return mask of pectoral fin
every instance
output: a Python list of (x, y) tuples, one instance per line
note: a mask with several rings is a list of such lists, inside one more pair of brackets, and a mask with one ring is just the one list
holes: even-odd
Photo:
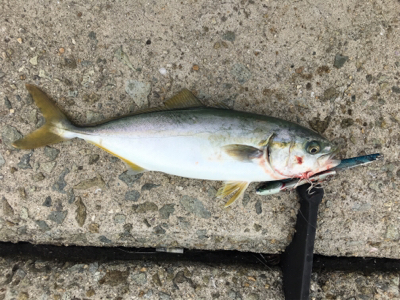
[(234, 203), (237, 199), (243, 195), (248, 186), (250, 182), (246, 182), (228, 181), (230, 182), (225, 182), (223, 187), (220, 188), (216, 194), (218, 198), (223, 198), (232, 195), (228, 202), (225, 204), (225, 208), (229, 206)]
[(257, 148), (251, 146), (239, 144), (231, 144), (222, 147), (225, 152), (229, 155), (238, 160), (243, 161), (249, 161), (255, 158), (258, 158), (262, 156), (263, 152), (263, 151)]

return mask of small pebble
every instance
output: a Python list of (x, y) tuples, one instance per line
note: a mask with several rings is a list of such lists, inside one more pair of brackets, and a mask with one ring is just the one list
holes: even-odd
[(159, 299), (162, 300), (171, 300), (171, 296), (168, 294), (163, 292), (159, 292)]
[(338, 69), (342, 67), (349, 58), (348, 56), (343, 56), (339, 54), (338, 53), (335, 57), (334, 62), (334, 67), (338, 68)]
[(50, 228), (45, 221), (41, 220), (37, 220), (36, 223), (40, 228), (43, 231), (49, 231), (50, 229)]
[(161, 225), (159, 225), (154, 228), (154, 233), (157, 234), (164, 234), (166, 233), (165, 229), (162, 228)]
[(233, 65), (230, 72), (240, 84), (244, 84), (245, 83), (249, 80), (251, 79), (252, 75), (251, 71), (244, 65), (242, 64), (236, 63), (238, 64)]
[(38, 56), (34, 56), (36, 57), (31, 58), (29, 61), (32, 65), (36, 66), (38, 63)]
[(104, 236), (100, 236), (99, 239), (102, 243), (108, 244), (112, 243), (112, 241), (106, 237)]
[(75, 98), (78, 96), (78, 91), (76, 90), (69, 90), (68, 93), (68, 97)]
[(47, 174), (50, 174), (53, 170), (56, 164), (56, 162), (54, 161), (48, 161), (50, 162), (41, 163), (40, 166), (43, 171)]
[(85, 190), (96, 186), (97, 187), (104, 189), (108, 188), (107, 187), (103, 179), (100, 175), (97, 175), (96, 177), (89, 179), (81, 181), (81, 182), (74, 186), (74, 189)]
[(7, 125), (2, 128), (2, 139), (5, 144), (10, 146), (11, 147), (12, 142), (13, 142), (23, 137), (21, 133), (13, 127), (8, 125)]
[(249, 295), (247, 299), (250, 300), (259, 300), (260, 298), (258, 294), (253, 293)]
[(150, 183), (146, 183), (141, 187), (141, 191), (145, 191), (150, 190), (154, 188), (161, 186), (156, 184)]
[(122, 46), (115, 51), (114, 56), (123, 63), (133, 70), (135, 70), (135, 69), (131, 63), (127, 54), (123, 51)]
[(86, 113), (86, 119), (87, 123), (94, 123), (99, 122), (103, 120), (104, 120), (104, 115), (98, 112), (93, 112), (95, 111), (88, 110)]
[(70, 171), (68, 168), (64, 168), (64, 169), (60, 175), (57, 181), (53, 184), (52, 189), (55, 191), (57, 191), (64, 194), (66, 193), (64, 190), (64, 189), (67, 184), (67, 183), (64, 178)]
[(398, 227), (394, 224), (389, 224), (386, 231), (386, 238), (389, 239), (394, 240), (398, 240), (400, 236)]
[(219, 49), (221, 47), (221, 43), (220, 42), (216, 42), (214, 45), (214, 49)]
[(68, 211), (52, 211), (49, 215), (47, 219), (52, 221), (58, 224), (59, 225), (61, 225), (65, 219), (68, 213)]
[(10, 205), (5, 197), (2, 197), (2, 204), (3, 214), (6, 216), (13, 216), (14, 214), (14, 210), (11, 205)]
[(234, 42), (236, 37), (235, 33), (232, 31), (228, 31), (224, 33), (222, 37), (222, 39), (232, 42)]
[(82, 197), (76, 197), (77, 199), (75, 203), (77, 207), (76, 211), (75, 212), (76, 214), (75, 219), (80, 227), (82, 227), (84, 224), (87, 216), (86, 207), (81, 198)]
[(47, 196), (45, 199), (45, 200), (42, 205), (47, 207), (51, 207), (52, 203), (52, 200), (50, 196)]
[(130, 278), (135, 284), (142, 285), (147, 283), (147, 277), (146, 273), (142, 272), (138, 272), (140, 273), (132, 274), (131, 274)]
[(345, 118), (347, 119), (343, 119), (341, 123), (341, 127), (344, 128), (346, 128), (352, 126), (354, 124), (354, 120), (350, 118)]
[(139, 108), (148, 107), (148, 95), (150, 94), (151, 90), (151, 84), (148, 82), (143, 82), (135, 80), (127, 80), (125, 83), (125, 90), (128, 95), (132, 98), (135, 103)]
[(101, 157), (97, 154), (94, 154), (89, 156), (89, 160), (88, 164), (91, 165), (95, 164), (99, 159)]
[(203, 203), (199, 200), (193, 197), (188, 196), (184, 195), (180, 200), (180, 203), (184, 209), (188, 212), (193, 214), (198, 217), (207, 219), (211, 217), (211, 213), (205, 208)]
[(117, 224), (121, 224), (125, 223), (126, 217), (124, 214), (116, 214), (114, 217), (114, 222)]
[(65, 50), (64, 48), (59, 48), (59, 52), (60, 54), (64, 54)]
[[(242, 204), (245, 208), (246, 207), (250, 200), (250, 196), (247, 194), (245, 194), (242, 199)], [(215, 196), (215, 193), (214, 194)]]
[(140, 193), (139, 192), (135, 190), (130, 190), (132, 191), (127, 191), (125, 195), (125, 200), (136, 202), (137, 202), (140, 196)]
[(99, 224), (95, 223), (91, 223), (88, 228), (91, 233), (99, 233)]
[(33, 153), (33, 151), (28, 154), (23, 155), (20, 161), (17, 165), (20, 169), (32, 169), (32, 166), (30, 164), (30, 159)]
[(262, 212), (262, 204), (260, 200), (257, 200), (256, 204), (255, 205), (256, 212), (257, 214), (261, 214)]
[(5, 166), (6, 161), (5, 160), (1, 154), (0, 152), (0, 169), (4, 164)]
[(135, 181), (139, 179), (143, 174), (142, 173), (138, 174), (131, 174), (133, 173), (129, 170), (122, 173), (118, 176), (119, 179), (124, 182), (127, 186), (131, 187)]
[(331, 101), (336, 99), (339, 95), (339, 91), (334, 87), (330, 87), (324, 91), (324, 94), (321, 100), (322, 100), (326, 101), (331, 100)]
[(91, 40), (96, 40), (96, 33), (93, 31), (91, 31), (88, 36)]
[(192, 69), (195, 71), (198, 71), (199, 70), (199, 66), (197, 65), (193, 65)]
[(167, 219), (169, 218), (171, 214), (173, 214), (175, 210), (174, 208), (175, 204), (165, 204), (164, 206), (160, 208), (159, 212), (161, 219)]
[(21, 211), (20, 215), (23, 220), (28, 220), (29, 216), (29, 212), (27, 208), (26, 207), (22, 207), (21, 210)]
[(37, 182), (41, 181), (45, 179), (45, 175), (44, 177), (43, 173), (39, 172), (40, 173), (35, 174), (32, 176), (32, 180), (35, 182)]
[(158, 207), (155, 203), (146, 201), (146, 202), (137, 205), (133, 205), (132, 208), (135, 213), (145, 213), (149, 212), (158, 211)]
[(73, 57), (69, 57), (71, 58), (64, 58), (64, 66), (69, 68), (71, 69), (75, 69), (77, 68), (77, 64), (75, 58)]

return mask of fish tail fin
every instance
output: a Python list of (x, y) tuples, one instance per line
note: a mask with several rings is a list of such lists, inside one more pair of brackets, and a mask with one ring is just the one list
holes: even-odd
[(17, 148), (22, 149), (32, 149), (56, 143), (68, 139), (62, 136), (62, 132), (68, 131), (74, 127), (68, 119), (56, 106), (50, 97), (44, 92), (36, 86), (30, 84), (26, 84), (27, 89), (31, 95), (34, 101), (44, 116), (46, 122), (43, 126), (24, 137), (14, 142), (12, 145)]

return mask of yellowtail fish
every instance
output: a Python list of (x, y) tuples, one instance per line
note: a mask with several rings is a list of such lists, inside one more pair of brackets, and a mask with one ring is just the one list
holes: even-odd
[(216, 195), (221, 198), (231, 196), (225, 207), (229, 206), (242, 195), (251, 182), (260, 182), (294, 178), (308, 178), (314, 174), (330, 169), (339, 164), (340, 160), (333, 159), (336, 149), (330, 142), (315, 132), (297, 124), (272, 117), (232, 110), (224, 108), (206, 107), (189, 91), (185, 89), (165, 102), (165, 107), (143, 110), (131, 115), (107, 121), (94, 126), (80, 127), (73, 125), (46, 94), (36, 86), (27, 84), (27, 88), (46, 119), (46, 123), (40, 128), (14, 143), (14, 147), (22, 149), (31, 149), (75, 138), (80, 138), (101, 148), (124, 161), (136, 172), (157, 171), (179, 176), (207, 180), (216, 180), (225, 182)]

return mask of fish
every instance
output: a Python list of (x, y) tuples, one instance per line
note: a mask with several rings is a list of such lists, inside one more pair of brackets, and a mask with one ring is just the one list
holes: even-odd
[(224, 206), (229, 206), (242, 196), (251, 182), (273, 181), (291, 178), (307, 179), (316, 173), (328, 170), (339, 164), (340, 160), (334, 159), (338, 148), (315, 131), (291, 122), (268, 116), (229, 109), (224, 106), (208, 107), (201, 102), (186, 88), (165, 102), (163, 107), (140, 110), (132, 114), (108, 120), (101, 123), (84, 126), (74, 125), (43, 90), (33, 84), (26, 84), (26, 88), (45, 118), (45, 125), (13, 143), (14, 147), (21, 149), (32, 149), (76, 138), (82, 139), (121, 159), (136, 173), (155, 171), (188, 178), (207, 180), (224, 181), (223, 185), (217, 192), (217, 197), (230, 199)]
[(320, 182), (325, 180), (335, 175), (344, 170), (350, 169), (359, 166), (365, 165), (384, 158), (384, 155), (380, 153), (376, 153), (367, 155), (349, 158), (341, 160), (340, 164), (335, 167), (325, 171), (315, 174), (307, 179), (288, 179), (280, 181), (271, 181), (260, 184), (256, 189), (256, 194), (261, 195), (270, 195), (278, 193), (282, 191), (289, 191), (294, 189), (301, 185), (308, 183)]

